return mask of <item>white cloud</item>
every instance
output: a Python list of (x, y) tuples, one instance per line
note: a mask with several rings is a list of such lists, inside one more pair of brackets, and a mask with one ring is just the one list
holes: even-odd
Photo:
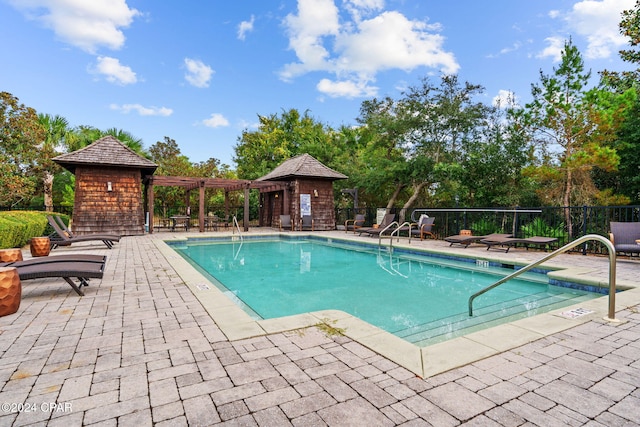
[(104, 75), (107, 81), (121, 85), (126, 85), (136, 83), (137, 79), (136, 73), (128, 66), (121, 65), (118, 59), (110, 57), (98, 56), (96, 65), (90, 71), (96, 74)]
[(124, 45), (125, 37), (121, 29), (129, 26), (135, 17), (141, 14), (138, 10), (131, 8), (126, 4), (126, 0), (92, 0), (88, 1), (76, 0), (8, 0), (14, 7), (24, 13), (27, 18), (40, 22), (46, 27), (52, 29), (59, 39), (90, 53), (95, 53), (98, 47), (102, 46), (112, 49), (119, 49)]
[(256, 18), (252, 15), (249, 21), (242, 21), (238, 26), (238, 39), (243, 40), (245, 40), (246, 34), (253, 31), (254, 23)]
[(120, 106), (116, 104), (111, 104), (110, 107), (112, 110), (116, 110), (120, 111), (125, 114), (135, 111), (141, 116), (168, 116), (172, 115), (173, 111), (172, 109), (164, 107), (157, 107), (153, 106), (149, 107), (145, 107), (139, 104), (124, 104)]
[(331, 97), (344, 97), (348, 98), (365, 97), (372, 97), (376, 95), (378, 88), (376, 87), (370, 86), (364, 81), (335, 81), (335, 82), (325, 78), (326, 79), (321, 79), (317, 86), (318, 91)]
[(501, 89), (495, 97), (493, 98), (492, 102), (493, 106), (498, 107), (503, 109), (508, 108), (516, 107), (519, 103), (518, 99), (514, 92), (507, 90)]
[(619, 33), (619, 23), (621, 19), (621, 14), (624, 10), (633, 9), (636, 0), (583, 0), (575, 3), (572, 9), (565, 18), (572, 33), (583, 37), (589, 42), (584, 57), (593, 59), (600, 58), (607, 58), (614, 54), (627, 43), (627, 38)]
[(188, 58), (185, 58), (184, 62), (188, 72), (184, 75), (187, 82), (196, 87), (203, 88), (208, 87), (211, 77), (214, 72), (211, 67), (205, 64), (201, 61)]
[(203, 120), (202, 122), (205, 126), (213, 128), (224, 127), (229, 126), (229, 122), (222, 114), (216, 113), (212, 113), (214, 114), (211, 114), (210, 118)]
[(535, 56), (541, 58), (545, 58), (550, 57), (555, 62), (559, 62), (562, 57), (562, 53), (566, 39), (559, 37), (549, 37), (544, 40), (548, 46)]
[(353, 18), (356, 22), (361, 20), (364, 15), (369, 15), (384, 8), (384, 0), (343, 0), (344, 6), (347, 11), (351, 14)]
[(418, 67), (434, 68), (446, 74), (457, 73), (459, 66), (453, 54), (443, 49), (444, 38), (436, 32), (440, 30), (439, 24), (431, 25), (424, 21), (410, 20), (399, 12), (385, 11), (367, 19), (360, 19), (365, 15), (374, 14), (384, 7), (384, 0), (345, 0), (345, 8), (351, 15), (353, 19), (340, 21), (339, 11), (333, 0), (298, 0), (298, 12), (287, 16), (284, 21), (289, 38), (289, 48), (295, 52), (298, 61), (284, 65), (279, 76), (287, 81), (307, 73), (321, 71), (336, 75), (335, 81), (325, 78), (318, 83), (317, 89), (331, 96), (374, 96), (377, 88), (368, 85), (379, 72), (392, 69), (410, 71)]

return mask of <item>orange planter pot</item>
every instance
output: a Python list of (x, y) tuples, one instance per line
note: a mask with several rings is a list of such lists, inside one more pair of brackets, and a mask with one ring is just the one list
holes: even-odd
[(19, 261), (23, 260), (22, 251), (19, 249), (4, 249), (0, 250), (0, 262), (10, 262)]
[(31, 239), (30, 246), (31, 255), (34, 257), (48, 256), (50, 252), (51, 247), (50, 246), (50, 239), (47, 237), (35, 237)]
[(21, 300), (21, 284), (17, 270), (15, 267), (0, 267), (0, 317), (3, 316), (12, 314), (18, 311)]

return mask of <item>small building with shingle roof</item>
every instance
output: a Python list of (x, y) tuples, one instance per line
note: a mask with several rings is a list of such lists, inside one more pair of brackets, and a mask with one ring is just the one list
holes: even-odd
[(73, 217), (73, 232), (78, 235), (94, 233), (112, 233), (122, 235), (137, 235), (145, 233), (145, 219), (143, 195), (143, 177), (153, 175), (158, 165), (136, 153), (114, 137), (109, 135), (101, 138), (82, 149), (55, 157), (54, 161), (75, 175), (75, 193)]
[(258, 179), (258, 181), (279, 181), (290, 182), (288, 189), (261, 193), (261, 211), (260, 224), (278, 228), (280, 215), (290, 215), (293, 223), (298, 227), (303, 215), (310, 214), (313, 220), (313, 230), (335, 230), (335, 215), (333, 185), (333, 181), (349, 177), (328, 167), (323, 164), (309, 154), (302, 154), (287, 160), (266, 175)]

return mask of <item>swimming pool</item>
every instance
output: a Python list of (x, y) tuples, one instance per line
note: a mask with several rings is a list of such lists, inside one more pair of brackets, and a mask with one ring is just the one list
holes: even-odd
[(267, 319), (329, 309), (342, 310), (414, 344), (424, 346), (519, 318), (530, 316), (601, 296), (597, 294), (550, 284), (545, 274), (528, 273), (478, 298), (474, 304), (474, 317), (467, 316), (467, 301), (470, 295), (513, 271), (513, 267), (500, 268), (485, 261), (474, 262), (432, 257), (407, 250), (396, 250), (392, 254), (375, 246), (314, 237), (264, 237), (237, 242), (191, 238), (186, 242), (172, 242), (171, 246), (255, 319)]

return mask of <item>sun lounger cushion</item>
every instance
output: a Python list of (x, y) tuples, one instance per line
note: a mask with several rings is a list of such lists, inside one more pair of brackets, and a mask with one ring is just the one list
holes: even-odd
[(487, 245), (487, 250), (491, 249), (497, 246), (506, 252), (508, 252), (510, 248), (521, 244), (528, 248), (530, 246), (546, 247), (558, 241), (557, 238), (538, 236), (533, 236), (528, 238), (515, 238), (511, 237), (495, 238), (497, 237), (482, 239), (480, 242)]
[[(55, 259), (60, 257), (46, 257), (10, 263), (12, 267), (16, 267), (21, 281), (42, 278), (62, 278), (71, 286), (78, 295), (83, 296), (82, 286), (88, 286), (88, 279), (93, 278), (103, 278), (106, 261), (106, 256), (102, 256), (100, 261), (96, 258), (82, 260), (80, 256), (75, 259), (66, 261)], [(74, 283), (73, 278), (77, 278), (80, 283)]]
[(491, 239), (512, 237), (512, 234), (492, 233), (492, 234), (476, 236), (463, 234), (459, 235), (455, 235), (447, 237), (444, 240), (450, 243), (450, 247), (455, 244), (464, 246), (466, 249), (470, 244), (479, 242), (485, 239)]

